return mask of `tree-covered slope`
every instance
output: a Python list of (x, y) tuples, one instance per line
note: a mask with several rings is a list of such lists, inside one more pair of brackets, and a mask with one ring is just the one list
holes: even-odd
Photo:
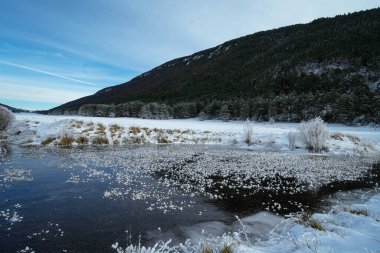
[(55, 112), (72, 111), (78, 110), (83, 104), (119, 104), (137, 100), (144, 102), (161, 102), (172, 106), (179, 102), (195, 102), (202, 111), (214, 101), (219, 101), (221, 107), (225, 103), (231, 111), (231, 101), (245, 101), (249, 104), (251, 116), (264, 119), (274, 116), (281, 120), (301, 119), (315, 114), (330, 113), (326, 120), (336, 121), (351, 120), (362, 116), (373, 119), (379, 117), (380, 73), (380, 8), (330, 18), (322, 18), (305, 25), (295, 25), (258, 33), (229, 41), (219, 46), (167, 62), (125, 83), (100, 90), (96, 94), (70, 102), (54, 109)]
[(23, 112), (27, 112), (27, 110), (15, 108), (4, 104), (0, 103), (0, 106), (6, 107), (6, 108), (15, 113)]

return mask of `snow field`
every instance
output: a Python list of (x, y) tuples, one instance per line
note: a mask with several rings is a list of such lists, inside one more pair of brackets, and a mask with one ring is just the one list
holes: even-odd
[[(252, 123), (253, 127), (252, 145), (247, 145), (244, 141), (243, 130), (244, 122), (238, 121), (224, 122), (215, 120), (201, 121), (194, 119), (149, 120), (136, 118), (113, 118), (66, 116), (52, 116), (32, 114), (16, 114), (16, 121), (8, 130), (12, 142), (25, 145), (105, 145), (146, 144), (211, 144), (234, 145), (239, 147), (260, 150), (283, 150), (288, 151), (292, 149), (289, 145), (288, 138), (288, 133), (297, 131), (299, 124), (295, 123)], [(380, 148), (380, 129), (373, 127), (350, 127), (334, 124), (328, 124), (327, 127), (330, 134), (327, 143), (329, 154), (358, 155), (378, 155)], [(295, 144), (296, 152), (307, 152), (302, 142), (298, 138)]]

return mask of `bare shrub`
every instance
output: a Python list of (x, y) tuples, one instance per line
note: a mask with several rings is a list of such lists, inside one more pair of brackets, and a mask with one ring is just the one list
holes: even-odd
[(208, 119), (208, 117), (206, 113), (202, 111), (199, 113), (199, 119), (200, 121), (204, 121), (204, 120)]
[(95, 145), (108, 145), (109, 143), (108, 139), (106, 137), (102, 136), (98, 136), (94, 138), (92, 142)]
[(130, 130), (129, 133), (133, 133), (131, 134), (136, 135), (140, 133), (141, 131), (142, 130), (138, 127), (136, 126), (132, 126), (128, 129)]
[(50, 137), (48, 137), (43, 141), (40, 143), (43, 145), (48, 145), (57, 139), (54, 137), (48, 136)]
[(251, 122), (247, 119), (244, 124), (243, 130), (243, 134), (244, 142), (249, 145), (252, 144), (253, 140), (252, 141), (253, 135), (253, 128)]
[(289, 132), (287, 137), (288, 139), (289, 149), (291, 150), (295, 150), (296, 144), (297, 133), (295, 132)]
[(316, 117), (316, 118), (310, 120), (306, 122), (301, 122), (299, 129), (300, 136), (306, 147), (310, 150), (316, 152), (320, 152), (328, 148), (326, 146), (325, 144), (327, 139), (328, 133), (324, 122), (320, 117)]
[(233, 250), (232, 245), (230, 245), (224, 244), (223, 246), (219, 251), (219, 253), (233, 253)]
[(8, 108), (1, 106), (0, 107), (0, 132), (5, 130), (10, 124), (14, 119), (14, 115), (13, 114)]
[(65, 134), (60, 140), (58, 143), (58, 145), (63, 146), (69, 146), (75, 141), (73, 137), (69, 135)]
[(89, 141), (87, 137), (83, 136), (79, 136), (76, 140), (77, 144), (80, 145), (87, 145)]

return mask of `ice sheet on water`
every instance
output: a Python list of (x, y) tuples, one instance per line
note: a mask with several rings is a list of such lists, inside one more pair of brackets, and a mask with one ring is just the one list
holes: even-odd
[(148, 238), (152, 241), (167, 241), (171, 239), (177, 243), (182, 242), (188, 239), (194, 242), (204, 241), (208, 238), (220, 237), (224, 234), (241, 231), (252, 239), (263, 239), (263, 235), (265, 235), (275, 228), (280, 225), (284, 218), (267, 212), (261, 212), (245, 217), (229, 224), (223, 222), (217, 221), (203, 222), (188, 226), (177, 227), (164, 232), (160, 229), (148, 231)]
[[(350, 193), (344, 195), (350, 202), (340, 201), (341, 195), (332, 196), (331, 200), (338, 201), (331, 207), (329, 212), (325, 213), (316, 213), (310, 217), (320, 223), (324, 231), (316, 229), (294, 218), (282, 220), (278, 217), (272, 215), (267, 224), (272, 226), (279, 222), (281, 227), (268, 233), (264, 229), (262, 232), (267, 234), (267, 238), (263, 240), (251, 240), (253, 235), (246, 235), (244, 230), (236, 231), (232, 233), (226, 233), (221, 236), (205, 237), (200, 239), (199, 230), (202, 226), (207, 227), (211, 230), (221, 232), (226, 229), (227, 225), (213, 222), (208, 224), (202, 224), (199, 229), (196, 225), (196, 229), (191, 231), (197, 234), (184, 243), (165, 248), (165, 251), (159, 251), (155, 250), (150, 252), (199, 252), (205, 245), (214, 251), (218, 251), (224, 245), (231, 245), (234, 253), (279, 252), (294, 252), (298, 253), (315, 252), (377, 252), (380, 248), (380, 243), (378, 236), (380, 233), (380, 221), (378, 218), (380, 207), (380, 189), (376, 187), (375, 191), (370, 192)], [(260, 213), (241, 220), (246, 222), (248, 228), (253, 225), (266, 219), (267, 213)], [(356, 205), (352, 201), (356, 199), (360, 201), (364, 200), (360, 207), (368, 211), (369, 215), (355, 212)], [(118, 253), (129, 252), (138, 252), (139, 247), (135, 247), (131, 246), (125, 250), (119, 246), (117, 250)], [(156, 239), (166, 239), (161, 236)]]

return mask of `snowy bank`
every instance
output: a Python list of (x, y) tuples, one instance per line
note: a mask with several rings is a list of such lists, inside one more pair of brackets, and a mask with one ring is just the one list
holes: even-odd
[[(244, 143), (243, 132), (243, 121), (224, 122), (215, 120), (201, 121), (193, 119), (150, 120), (135, 118), (112, 118), (69, 116), (52, 116), (32, 114), (16, 114), (16, 121), (8, 130), (11, 142), (26, 145), (78, 145), (103, 144), (112, 145), (135, 144), (212, 144), (233, 145), (258, 150), (289, 150), (288, 133), (297, 131), (299, 124), (295, 123), (271, 123), (253, 122), (253, 144), (249, 146)], [(380, 149), (380, 129), (375, 127), (351, 127), (335, 124), (328, 124), (327, 127), (330, 135), (327, 141), (329, 154), (359, 155), (376, 154)], [(297, 139), (296, 144), (297, 152), (305, 152), (305, 146)]]
[[(187, 231), (189, 238), (185, 243), (174, 246), (163, 242), (157, 243), (154, 247), (146, 248), (140, 245), (123, 248), (117, 242), (111, 246), (119, 253), (130, 252), (149, 253), (160, 252), (206, 252), (201, 249), (207, 248), (209, 252), (219, 253), (226, 245), (231, 247), (234, 253), (251, 253), (264, 252), (268, 253), (281, 252), (285, 253), (334, 252), (379, 252), (380, 246), (379, 233), (380, 235), (380, 196), (379, 187), (370, 193), (361, 191), (357, 192), (341, 193), (331, 199), (335, 204), (326, 212), (316, 213), (307, 217), (293, 217), (280, 219), (268, 213), (259, 213), (237, 221), (230, 226), (220, 223), (211, 222), (202, 225), (202, 232), (197, 225), (181, 229)], [(211, 233), (225, 230), (229, 229), (236, 232), (227, 232), (222, 235), (213, 237), (206, 237)], [(343, 193), (346, 200), (339, 200)], [(269, 227), (274, 228), (269, 232), (265, 231)], [(358, 202), (361, 204), (352, 204), (351, 202)]]

